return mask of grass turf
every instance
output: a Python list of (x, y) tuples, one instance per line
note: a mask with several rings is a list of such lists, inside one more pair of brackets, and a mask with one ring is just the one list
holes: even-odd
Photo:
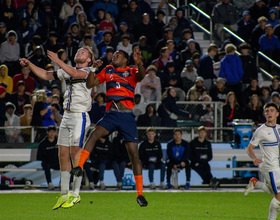
[(117, 193), (89, 193), (81, 192), (81, 203), (69, 209), (65, 209), (51, 210), (56, 202), (56, 196), (60, 194), (46, 193), (0, 194), (0, 219), (15, 219), (19, 220), (48, 219), (77, 219), (88, 220), (86, 219), (103, 220), (124, 220), (129, 219), (142, 220), (167, 220), (192, 219), (196, 220), (205, 219), (224, 219), (238, 220), (253, 219), (267, 219), (269, 205), (272, 197), (264, 193), (259, 192), (251, 193), (245, 198), (241, 192), (150, 192), (146, 192), (145, 196), (149, 203), (147, 207), (140, 207), (136, 202), (136, 194), (123, 192)]

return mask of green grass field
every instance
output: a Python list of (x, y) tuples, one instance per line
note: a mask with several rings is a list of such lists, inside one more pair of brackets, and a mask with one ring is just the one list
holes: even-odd
[(89, 193), (81, 192), (81, 203), (76, 205), (70, 209), (64, 209), (52, 210), (53, 205), (56, 203), (56, 197), (60, 193), (22, 193), (0, 194), (0, 219), (32, 220), (49, 219), (85, 220), (89, 219), (98, 220), (131, 220), (129, 219), (142, 220), (164, 220), (195, 219), (193, 220), (208, 219), (224, 219), (238, 220), (253, 219), (267, 219), (269, 205), (272, 197), (264, 193), (258, 192), (251, 193), (245, 198), (242, 192), (189, 192), (146, 192), (145, 196), (150, 204), (146, 207), (141, 208), (136, 202), (136, 197), (135, 192), (105, 192)]

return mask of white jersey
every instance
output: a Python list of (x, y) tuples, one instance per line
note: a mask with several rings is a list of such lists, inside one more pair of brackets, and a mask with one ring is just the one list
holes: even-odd
[[(60, 80), (65, 79), (67, 86), (66, 85), (66, 90), (64, 94), (64, 98), (63, 107), (66, 110), (78, 113), (91, 111), (90, 110), (92, 101), (91, 96), (91, 90), (93, 89), (87, 89), (86, 84), (86, 79), (74, 78), (73, 78), (62, 69), (57, 70), (57, 75)], [(89, 67), (84, 67), (79, 69), (79, 70), (87, 72), (89, 75), (90, 69)]]
[(257, 146), (259, 145), (263, 156), (262, 161), (263, 159), (263, 162), (260, 166), (261, 170), (269, 172), (274, 170), (279, 169), (279, 148), (280, 136), (279, 138), (280, 125), (276, 124), (277, 125), (273, 127), (263, 124), (263, 125), (256, 129), (256, 130), (250, 142), (252, 145)]

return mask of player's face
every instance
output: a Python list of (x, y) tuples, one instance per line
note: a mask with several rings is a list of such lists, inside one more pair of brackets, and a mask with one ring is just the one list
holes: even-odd
[(155, 138), (156, 134), (155, 132), (151, 131), (146, 133), (148, 140), (149, 141), (153, 142)]
[(88, 50), (87, 50), (83, 48), (82, 48), (78, 50), (75, 56), (74, 61), (77, 63), (85, 63), (89, 58), (90, 60), (89, 55), (89, 54)]
[(125, 58), (122, 52), (116, 51), (113, 56), (112, 59), (112, 63), (113, 65), (118, 67), (122, 66), (125, 62)]
[(279, 115), (279, 113), (274, 107), (270, 106), (271, 107), (266, 108), (264, 113), (265, 115), (265, 119), (266, 117), (267, 122), (276, 122), (277, 118)]

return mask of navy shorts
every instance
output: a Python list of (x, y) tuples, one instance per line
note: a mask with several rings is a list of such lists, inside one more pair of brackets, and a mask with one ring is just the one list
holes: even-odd
[(134, 114), (131, 112), (127, 113), (127, 112), (108, 111), (104, 113), (104, 117), (97, 122), (96, 126), (100, 126), (106, 129), (109, 133), (110, 134), (115, 131), (117, 131), (122, 134), (123, 140), (124, 141), (129, 142), (133, 142), (138, 143), (138, 136), (137, 127)]

